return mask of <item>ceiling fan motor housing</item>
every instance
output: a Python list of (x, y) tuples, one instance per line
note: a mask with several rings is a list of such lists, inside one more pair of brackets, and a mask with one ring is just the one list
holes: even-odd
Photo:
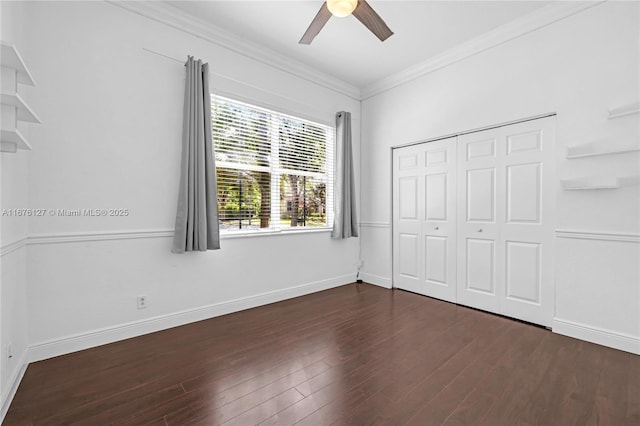
[(315, 17), (300, 40), (299, 44), (310, 44), (331, 17), (332, 16), (344, 17), (352, 14), (380, 40), (383, 41), (394, 34), (382, 19), (365, 0), (328, 0), (323, 3)]
[(358, 0), (327, 0), (327, 6), (329, 10), (334, 16), (341, 17), (345, 17), (351, 14), (357, 6)]

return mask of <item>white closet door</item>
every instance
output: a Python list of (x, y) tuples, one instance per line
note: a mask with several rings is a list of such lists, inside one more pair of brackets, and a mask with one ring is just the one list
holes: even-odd
[(552, 320), (554, 301), (553, 254), (553, 215), (555, 199), (554, 174), (555, 116), (460, 136), (458, 142), (458, 177), (459, 181), (458, 204), (458, 303), (549, 326)]
[(422, 220), (424, 213), (422, 198), (423, 189), (424, 157), (420, 155), (422, 149), (419, 145), (393, 150), (393, 265), (394, 285), (399, 288), (411, 291), (418, 291), (421, 281), (420, 272), (421, 268), (420, 261), (423, 257), (422, 248), (420, 243)]
[(442, 140), (394, 150), (394, 212), (394, 285), (399, 288), (453, 302), (456, 300), (456, 198), (456, 138)]
[(548, 326), (552, 325), (555, 304), (554, 245), (554, 216), (556, 199), (555, 154), (556, 137), (555, 116), (543, 119), (526, 122), (504, 128), (505, 152), (504, 177), (505, 181), (505, 220), (502, 226), (501, 238), (505, 253), (504, 268), (504, 290), (501, 311), (505, 315)]
[(458, 284), (457, 301), (462, 304), (497, 313), (501, 310), (498, 298), (501, 286), (500, 261), (502, 255), (502, 248), (499, 241), (499, 224), (504, 220), (501, 216), (502, 211), (499, 207), (503, 201), (499, 181), (499, 129), (462, 135), (458, 141), (458, 180), (459, 184), (458, 201)]

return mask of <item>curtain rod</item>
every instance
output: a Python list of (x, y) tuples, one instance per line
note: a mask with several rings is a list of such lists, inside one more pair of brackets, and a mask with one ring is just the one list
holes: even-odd
[[(183, 65), (185, 65), (187, 61), (186, 59), (182, 60), (173, 57), (163, 53), (156, 51), (144, 47), (141, 49), (147, 52), (167, 59), (177, 62)], [(227, 76), (214, 72), (210, 68), (209, 73), (220, 77), (227, 78), (231, 80), (235, 80)]]
[[(237, 79), (233, 77), (212, 71), (210, 66), (209, 73), (216, 76), (252, 89), (278, 97), (278, 98), (287, 100), (294, 103), (303, 105), (307, 107), (312, 107), (317, 113), (318, 111), (314, 105), (305, 104), (297, 99), (293, 99), (283, 95), (283, 94), (274, 92)], [(172, 61), (174, 61), (184, 65), (187, 59), (181, 60), (160, 52), (144, 47), (142, 47), (142, 50), (148, 53), (156, 55)], [(308, 115), (307, 118), (315, 121), (319, 121), (327, 125), (333, 125), (333, 122), (325, 119), (317, 119), (325, 115), (321, 113), (318, 115)], [(220, 94), (234, 97), (235, 94), (226, 93), (223, 89)], [(211, 83), (211, 88), (215, 89), (215, 80)], [(296, 110), (291, 110), (287, 112), (294, 115)], [(265, 105), (270, 108), (274, 108), (274, 105)], [(255, 102), (255, 100), (248, 100), (251, 102)]]
[(185, 60), (181, 60), (159, 52), (143, 47), (142, 50), (146, 51), (146, 52), (154, 54), (180, 63), (183, 64), (187, 61)]
[[(156, 51), (144, 47), (141, 49), (147, 52), (179, 63), (183, 65), (186, 65), (187, 59), (181, 60), (173, 57), (163, 53)], [(220, 74), (215, 72), (210, 69), (209, 72), (210, 74), (225, 78), (228, 78), (232, 80), (234, 80), (222, 74)]]

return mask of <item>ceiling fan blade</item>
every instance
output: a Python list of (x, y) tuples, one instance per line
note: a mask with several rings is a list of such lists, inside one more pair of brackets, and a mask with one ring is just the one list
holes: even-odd
[(299, 42), (299, 44), (311, 44), (312, 41), (324, 26), (332, 15), (327, 6), (326, 0), (318, 12)]
[(359, 0), (357, 6), (353, 12), (353, 15), (367, 28), (382, 41), (384, 41), (389, 37), (394, 34), (383, 20), (365, 0)]

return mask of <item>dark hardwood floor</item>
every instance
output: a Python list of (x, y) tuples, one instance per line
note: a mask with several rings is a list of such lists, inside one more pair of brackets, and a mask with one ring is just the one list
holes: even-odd
[(30, 364), (3, 424), (8, 425), (180, 425), (191, 424), (212, 425), (297, 424), (306, 425), (352, 424), (419, 425), (640, 425), (640, 356), (565, 337), (534, 326), (402, 291), (392, 291), (365, 284), (345, 286), (294, 299)]

